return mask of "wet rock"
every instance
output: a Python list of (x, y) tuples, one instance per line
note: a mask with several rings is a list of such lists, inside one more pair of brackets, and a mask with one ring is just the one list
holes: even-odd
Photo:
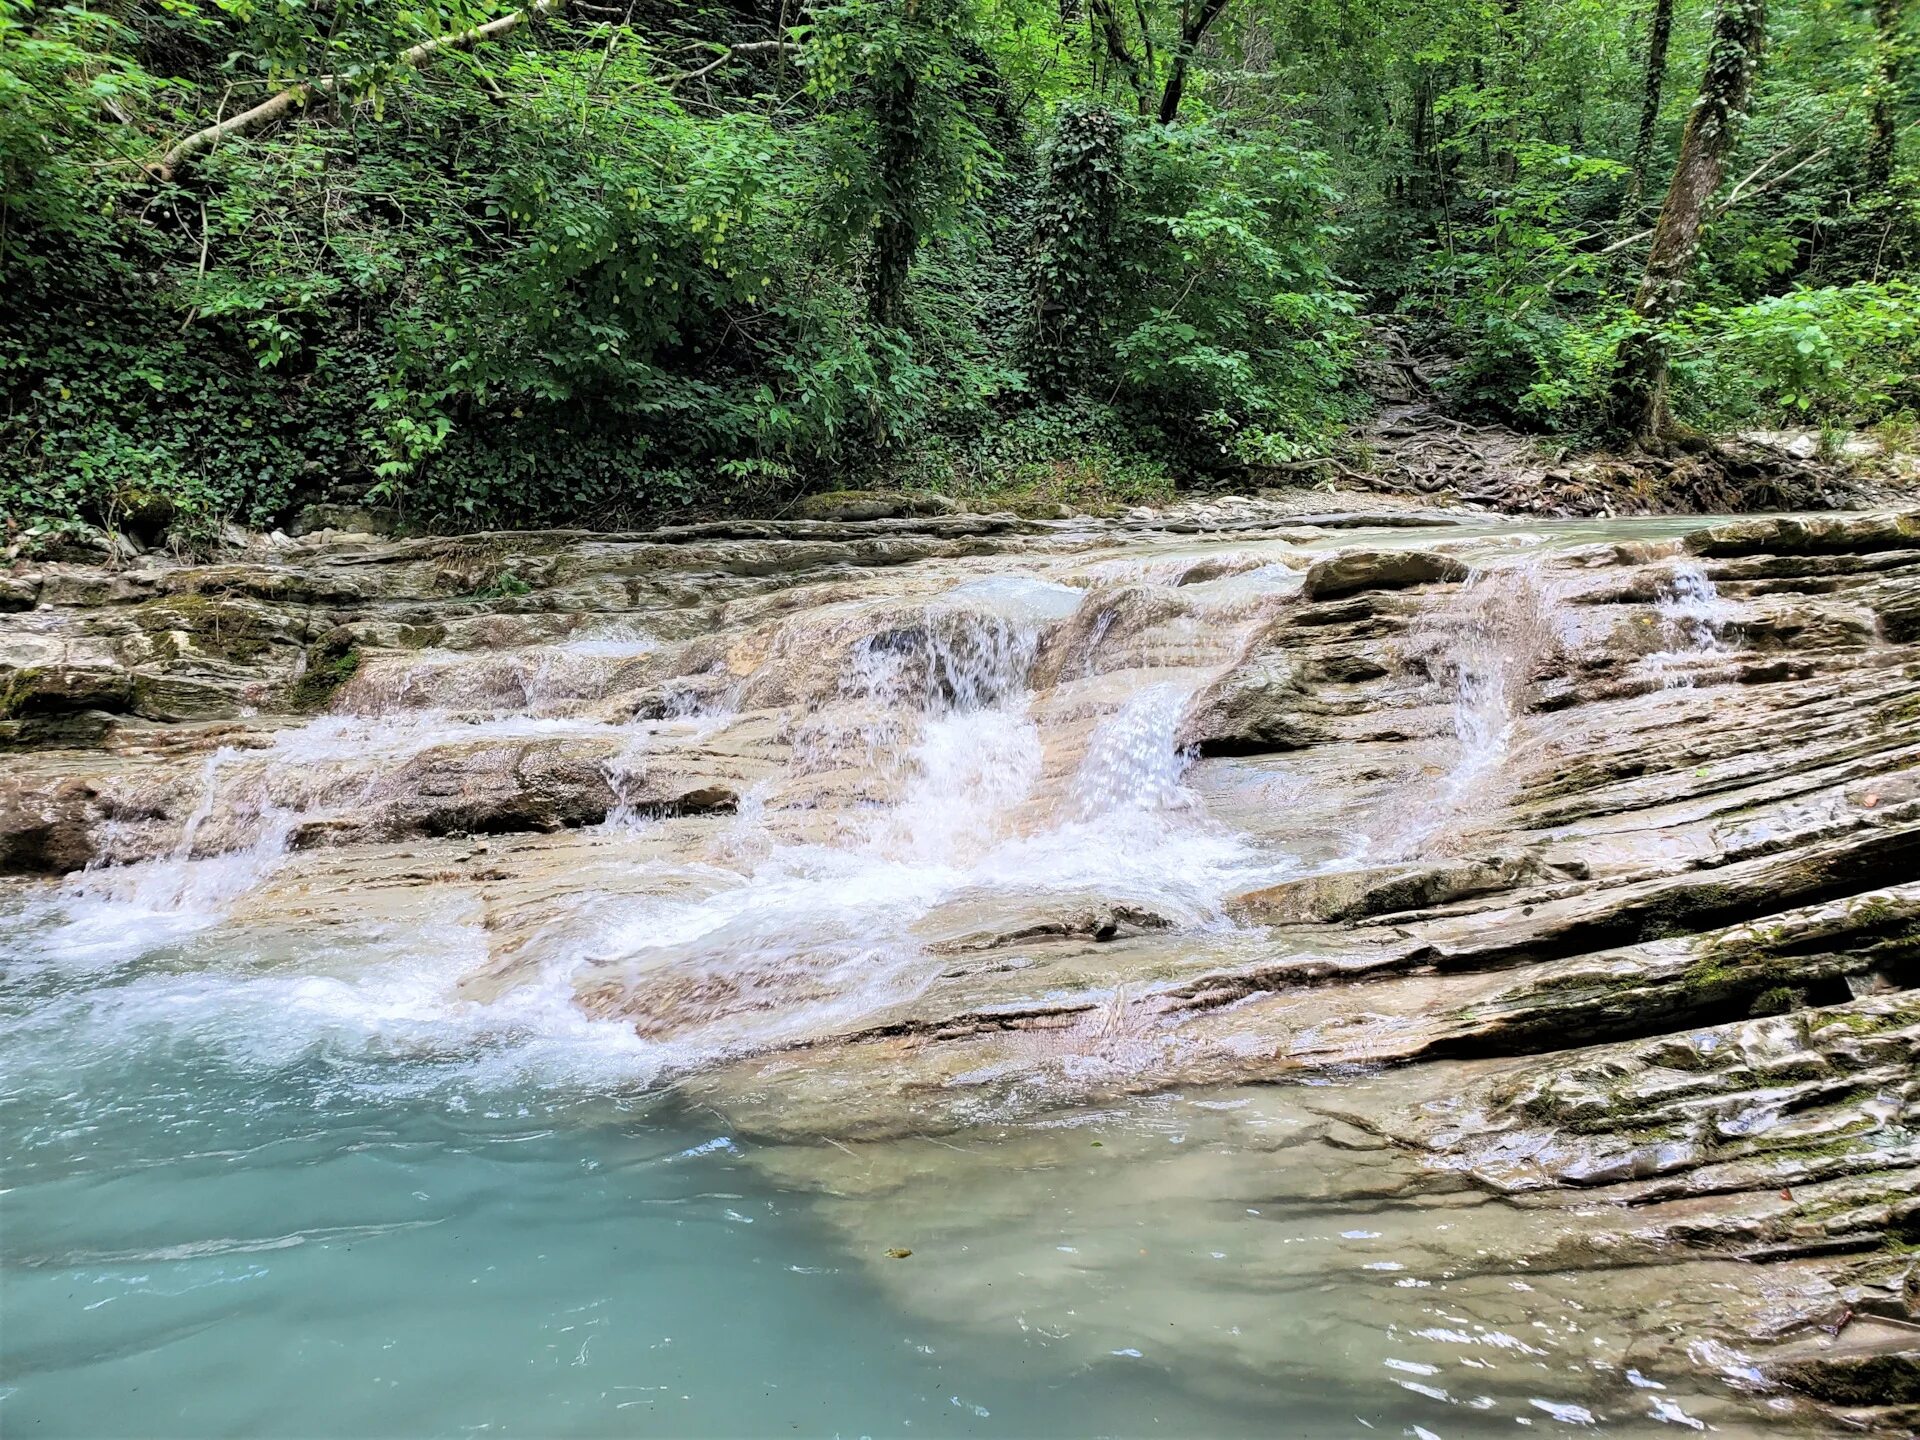
[(1306, 748), (1328, 738), (1328, 730), (1315, 714), (1312, 694), (1294, 663), (1280, 656), (1270, 656), (1236, 669), (1196, 697), (1187, 710), (1180, 729), (1182, 743), (1196, 748), (1202, 755), (1239, 755)]
[(954, 515), (961, 513), (962, 507), (951, 498), (928, 492), (856, 491), (827, 492), (803, 497), (793, 509), (801, 519), (823, 521), (866, 521), (901, 518)]
[(1892, 643), (1906, 645), (1920, 641), (1920, 585), (1903, 592), (1890, 592), (1872, 599), (1879, 622), (1882, 637)]
[(102, 711), (82, 711), (55, 715), (36, 715), (0, 720), (0, 750), (21, 750), (99, 747), (114, 729), (118, 717)]
[(1329, 872), (1243, 894), (1231, 902), (1232, 911), (1241, 918), (1263, 923), (1334, 922), (1437, 906), (1508, 890), (1538, 880), (1552, 879), (1552, 873), (1537, 856), (1492, 856), (1481, 859), (1433, 864), (1410, 864)]
[(314, 712), (327, 707), (336, 692), (356, 676), (363, 659), (350, 627), (340, 626), (331, 630), (299, 657), (287, 695), (289, 706), (297, 711)]
[(1920, 1344), (1911, 1330), (1868, 1321), (1853, 1325), (1835, 1337), (1808, 1338), (1777, 1349), (1767, 1359), (1764, 1370), (1771, 1380), (1838, 1407), (1920, 1406)]
[(1118, 666), (1133, 667), (1152, 646), (1155, 637), (1191, 623), (1195, 613), (1192, 602), (1172, 587), (1134, 584), (1094, 587), (1066, 618), (1048, 628), (1038, 641), (1029, 675), (1032, 684), (1043, 687), (1094, 675)]
[[(1663, 1066), (1692, 1070), (1706, 1068), (1705, 1057), (1687, 1052), (1682, 1027), (1809, 1008), (1894, 991), (1920, 978), (1920, 890), (1898, 886), (1889, 891), (1781, 913), (1759, 925), (1730, 927), (1689, 939), (1656, 940), (1531, 966), (1526, 981), (1476, 997), (1432, 1040), (1432, 1053), (1464, 1055), (1527, 1054), (1606, 1040), (1666, 1033)], [(1822, 1058), (1790, 1045), (1765, 1067), (1781, 1074), (1821, 1071)], [(1758, 1045), (1768, 1032), (1756, 1029), (1747, 1043)]]
[(1758, 649), (1807, 652), (1867, 647), (1877, 641), (1875, 616), (1865, 611), (1849, 612), (1803, 605), (1774, 604), (1748, 612), (1741, 622), (1740, 639)]
[(999, 950), (1027, 943), (1082, 939), (1101, 943), (1168, 929), (1173, 924), (1168, 918), (1143, 907), (1121, 904), (1092, 904), (1084, 907), (1062, 908), (1051, 914), (1026, 916), (995, 926), (944, 934), (938, 932), (951, 928), (951, 918), (945, 926), (938, 923), (938, 911), (926, 927), (938, 937), (929, 939), (929, 952), (944, 955), (963, 955)]
[(63, 874), (83, 868), (97, 856), (92, 830), (100, 818), (95, 805), (97, 791), (84, 780), (71, 779), (0, 791), (0, 875)]
[(1920, 549), (1920, 515), (1910, 513), (1855, 516), (1799, 516), (1735, 521), (1688, 535), (1685, 546), (1696, 555), (1719, 558), (1762, 554), (1785, 555), (1818, 555)]
[[(1723, 1025), (1631, 1043), (1580, 1048), (1486, 1083), (1441, 1114), (1395, 1117), (1386, 1128), (1435, 1152), (1437, 1164), (1466, 1171), (1482, 1183), (1508, 1191), (1612, 1185), (1686, 1173), (1716, 1181), (1698, 1188), (1642, 1184), (1634, 1195), (1643, 1205), (1693, 1193), (1751, 1193), (1761, 1206), (1704, 1213), (1697, 1207), (1675, 1211), (1666, 1234), (1687, 1244), (1751, 1251), (1786, 1246), (1784, 1253), (1829, 1253), (1875, 1246), (1887, 1235), (1912, 1187), (1900, 1105), (1877, 1098), (1882, 1086), (1914, 1087), (1920, 1055), (1920, 994), (1907, 993), (1770, 1019)], [(1785, 1172), (1760, 1164), (1777, 1158), (1801, 1167)]]
[(40, 586), (38, 580), (23, 576), (0, 576), (0, 612), (16, 612), (30, 610), (37, 604)]
[[(340, 923), (363, 907), (478, 915), (486, 959), (461, 986), (477, 1005), (540, 974), (576, 973), (581, 1006), (673, 1043), (691, 1093), (741, 1133), (795, 1139), (846, 1188), (901, 1184), (862, 1144), (968, 1130), (1000, 1187), (1009, 1133), (1042, 1131), (1032, 1198), (1100, 1161), (1089, 1194), (1168, 1202), (1111, 1132), (1094, 1148), (1075, 1125), (1149, 1095), (1154, 1180), (1184, 1163), (1194, 1214), (1293, 1235), (1341, 1234), (1322, 1204), (1414, 1216), (1374, 1263), (1409, 1281), (1448, 1275), (1449, 1306), (1552, 1273), (1582, 1300), (1610, 1296), (1612, 1334), (1748, 1337), (1842, 1314), (1906, 1317), (1920, 1138), (1913, 983), (1920, 977), (1920, 658), (1909, 648), (1920, 564), (1897, 523), (1826, 517), (1677, 541), (1478, 550), (1486, 575), (1466, 588), (1460, 559), (1378, 547), (1329, 556), (1334, 537), (1217, 506), (1155, 512), (1130, 532), (959, 516), (732, 521), (639, 534), (320, 539), (203, 566), (152, 556), (117, 572), (48, 565), (35, 604), (0, 628), (11, 706), (0, 740), (45, 744), (71, 720), (97, 748), (26, 755), (0, 783), (0, 857), (35, 874), (171, 854), (196, 814), (195, 856), (270, 848), (279, 815), (304, 817), (263, 889), (234, 903), (247, 927)], [(605, 923), (626, 905), (712, 905), (715, 925), (680, 945)], [(1207, 1131), (1227, 1105), (1337, 1107)], [(1282, 1274), (1280, 1246), (1220, 1245), (1248, 1275)], [(1359, 1250), (1301, 1266), (1287, 1284), (1316, 1284)], [(904, 886), (864, 884), (900, 855)], [(1248, 1288), (1248, 1314), (1274, 1310), (1266, 1283)]]
[(1367, 590), (1395, 590), (1432, 583), (1464, 580), (1470, 572), (1468, 566), (1453, 557), (1423, 550), (1361, 550), (1345, 552), (1315, 563), (1307, 573), (1303, 592), (1309, 600), (1330, 600)]
[(348, 812), (310, 820), (295, 833), (295, 847), (348, 844), (426, 836), (548, 832), (601, 823), (618, 804), (656, 816), (732, 812), (739, 800), (733, 787), (689, 776), (653, 775), (617, 778), (611, 764), (618, 742), (587, 747), (558, 740), (439, 745), (413, 757), (380, 786), (379, 797)]
[(145, 673), (138, 671), (133, 673), (128, 712), (141, 718), (167, 723), (228, 719), (241, 713), (242, 703), (237, 692), (245, 685), (230, 678), (176, 673)]

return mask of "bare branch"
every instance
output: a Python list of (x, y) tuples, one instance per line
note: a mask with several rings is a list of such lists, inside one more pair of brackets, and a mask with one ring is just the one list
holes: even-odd
[(707, 64), (696, 69), (667, 77), (663, 83), (670, 89), (682, 83), (705, 76), (736, 56), (743, 54), (798, 51), (801, 47), (797, 42), (774, 40), (744, 42), (723, 48), (721, 53)]
[[(258, 105), (186, 136), (148, 166), (162, 180), (171, 180), (183, 165), (230, 135), (251, 133), (305, 105), (315, 95), (336, 94), (346, 77), (329, 75), (287, 88)], [(506, 16), (462, 32), (421, 42), (395, 56), (396, 65), (413, 66), (441, 51), (465, 49), (505, 35), (528, 20), (563, 9), (568, 0), (537, 0)]]

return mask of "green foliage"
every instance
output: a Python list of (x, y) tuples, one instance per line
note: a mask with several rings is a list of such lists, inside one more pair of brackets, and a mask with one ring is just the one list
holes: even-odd
[(1031, 368), (1043, 389), (1055, 397), (1086, 382), (1109, 360), (1107, 330), (1121, 278), (1119, 235), (1125, 187), (1124, 123), (1119, 115), (1103, 107), (1073, 104), (1061, 109), (1045, 151), (1045, 181), (1032, 218), (1032, 296), (1024, 347)]
[(126, 52), (134, 33), (119, 19), (75, 5), (37, 5), (31, 0), (0, 0), (0, 275), (39, 263), (33, 237), (50, 232), (98, 242), (112, 232), (111, 206), (96, 158), (126, 145), (113, 116), (154, 101), (167, 86), (145, 71)]
[[(468, 49), (407, 50), (509, 13), (454, 0), (422, 8), (393, 1), (138, 0), (105, 8), (0, 0), (0, 507), (9, 537), (57, 535), (90, 522), (204, 549), (228, 519), (271, 525), (315, 498), (392, 504), (415, 526), (452, 528), (781, 505), (801, 490), (872, 476), (1059, 504), (1123, 503), (1315, 450), (1365, 402), (1350, 380), (1364, 309), (1393, 313), (1420, 349), (1449, 352), (1448, 402), (1561, 432), (1589, 425), (1643, 265), (1646, 231), (1709, 55), (1709, 15), (1678, 12), (1645, 185), (1633, 190), (1646, 17), (1625, 1), (1232, 0), (1197, 49), (1177, 124), (1147, 121), (1195, 8), (1161, 0), (1105, 7), (1062, 0), (853, 0), (768, 12), (655, 2), (623, 17), (577, 5)], [(1913, 6), (1773, 0), (1769, 54), (1672, 332), (1674, 405), (1700, 426), (1800, 421), (1834, 427), (1913, 415), (1920, 190)], [(177, 140), (292, 83), (327, 78), (272, 127), (228, 135), (164, 182), (148, 167)]]
[(1145, 128), (1136, 138), (1129, 164), (1133, 196), (1121, 243), (1121, 280), (1111, 343), (1122, 395), (1131, 396), (1162, 429), (1182, 437), (1191, 458), (1240, 461), (1290, 459), (1299, 441), (1342, 416), (1341, 386), (1355, 344), (1354, 299), (1334, 277), (1327, 257), (1340, 232), (1330, 216), (1334, 197), (1321, 156), (1273, 130), (1242, 135), (1208, 124)]
[(877, 325), (904, 326), (908, 272), (921, 244), (955, 226), (978, 193), (995, 156), (969, 113), (967, 91), (977, 72), (963, 52), (972, 17), (958, 0), (839, 0), (811, 12), (811, 20), (793, 30), (807, 42), (801, 58), (809, 93), (828, 107), (824, 118), (836, 184), (828, 202), (841, 234), (872, 233), (866, 273), (870, 315)]
[(997, 508), (1043, 514), (1059, 509), (1100, 512), (1128, 505), (1165, 502), (1175, 491), (1174, 471), (1127, 411), (1082, 396), (1020, 409), (963, 443), (938, 443), (923, 462), (927, 468), (919, 481)]
[(1341, 414), (1340, 390), (1353, 348), (1353, 300), (1332, 274), (1327, 255), (1340, 233), (1329, 217), (1335, 197), (1320, 156), (1281, 131), (1241, 135), (1211, 124), (1131, 126), (1112, 110), (1065, 108), (1047, 152), (1047, 177), (1034, 218), (1033, 299), (1025, 346), (1044, 389), (1055, 397), (1075, 391), (1128, 407), (1140, 438), (1198, 471), (1285, 457)]
[(1920, 287), (1907, 280), (1833, 288), (1797, 289), (1735, 308), (1698, 307), (1687, 315), (1676, 336), (1680, 373), (1695, 406), (1704, 413), (1766, 420), (1859, 425), (1920, 415)]

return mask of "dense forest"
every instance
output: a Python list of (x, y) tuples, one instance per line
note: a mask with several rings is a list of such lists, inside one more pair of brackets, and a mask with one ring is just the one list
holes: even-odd
[(0, 0), (0, 504), (10, 535), (157, 514), (187, 543), (231, 520), (266, 525), (326, 496), (389, 506), (427, 527), (615, 519), (709, 507), (775, 507), (805, 489), (876, 483), (967, 493), (1122, 501), (1275, 473), (1326, 448), (1370, 403), (1366, 376), (1383, 364), (1417, 365), (1452, 412), (1595, 442), (1656, 447), (1742, 426), (1909, 427), (1920, 406), (1920, 48), (1911, 0), (1049, 0), (537, 0), (521, 9), (448, 0)]

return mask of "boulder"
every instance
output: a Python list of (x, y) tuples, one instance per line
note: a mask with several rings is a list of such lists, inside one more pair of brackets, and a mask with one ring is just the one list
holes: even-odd
[(1308, 570), (1302, 593), (1310, 600), (1332, 599), (1364, 591), (1401, 589), (1437, 582), (1454, 582), (1467, 579), (1471, 568), (1455, 558), (1430, 551), (1390, 549), (1345, 551), (1317, 562)]
[(0, 875), (56, 875), (82, 869), (97, 856), (92, 830), (97, 818), (95, 807), (96, 789), (86, 781), (71, 778), (30, 787), (0, 791)]
[(1195, 748), (1203, 755), (1242, 755), (1301, 749), (1317, 744), (1327, 736), (1322, 726), (1309, 712), (1310, 696), (1291, 664), (1276, 657), (1235, 671), (1201, 692), (1190, 707), (1179, 732), (1182, 745)]
[(953, 515), (961, 512), (962, 507), (951, 498), (929, 492), (906, 492), (843, 490), (806, 496), (797, 503), (793, 512), (801, 519), (822, 521), (861, 521)]

